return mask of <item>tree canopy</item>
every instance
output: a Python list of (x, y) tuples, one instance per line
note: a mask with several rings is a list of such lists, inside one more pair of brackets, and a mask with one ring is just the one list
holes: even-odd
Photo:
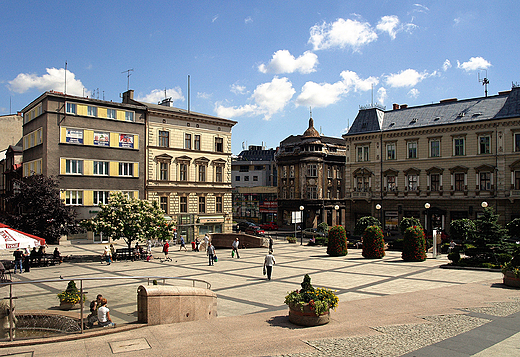
[(7, 199), (8, 206), (13, 208), (6, 212), (5, 222), (15, 229), (44, 238), (49, 243), (54, 243), (58, 241), (61, 235), (77, 233), (81, 230), (77, 224), (76, 219), (77, 214), (73, 208), (64, 204), (60, 197), (59, 181), (52, 177), (48, 177), (41, 175), (33, 175), (20, 180), (16, 180), (15, 184), (18, 188), (13, 195)]
[(123, 239), (130, 249), (133, 241), (144, 241), (150, 239), (166, 240), (171, 238), (170, 226), (164, 217), (164, 213), (160, 208), (156, 201), (151, 202), (134, 198), (130, 198), (121, 192), (110, 194), (109, 203), (105, 205), (100, 205), (101, 209), (93, 219), (84, 223), (85, 227), (97, 233), (103, 233), (104, 236), (113, 240)]

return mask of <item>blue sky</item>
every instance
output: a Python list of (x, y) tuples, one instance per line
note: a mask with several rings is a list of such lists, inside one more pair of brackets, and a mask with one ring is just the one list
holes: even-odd
[(484, 96), (484, 89), (477, 76), (489, 77), (489, 95), (510, 89), (512, 82), (520, 83), (520, 1), (369, 1), (148, 1), (18, 1), (2, 1), (0, 8), (0, 115), (20, 110), (46, 90), (64, 91), (65, 65), (67, 61), (67, 93), (120, 102), (120, 95), (127, 87), (126, 70), (131, 69), (130, 86), (139, 100), (155, 103), (164, 98), (164, 90), (178, 108), (188, 108), (187, 77), (191, 77), (190, 110), (239, 121), (233, 129), (232, 152), (237, 155), (245, 145), (263, 145), (274, 148), (286, 137), (303, 133), (307, 127), (311, 107), (316, 129), (328, 136), (340, 137), (355, 118), (360, 106), (376, 102), (391, 109), (393, 103), (419, 105), (455, 97), (460, 99)]

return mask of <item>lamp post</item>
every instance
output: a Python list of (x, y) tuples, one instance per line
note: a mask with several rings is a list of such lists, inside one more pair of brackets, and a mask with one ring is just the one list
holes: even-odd
[(303, 243), (303, 226), (302, 228), (303, 221), (304, 207), (302, 204), (299, 208), (300, 212), (300, 245), (304, 244)]
[(340, 205), (335, 205), (334, 208), (336, 217), (335, 218), (336, 225), (338, 225), (338, 211), (340, 207), (338, 206)]
[(426, 210), (425, 215), (425, 227), (424, 227), (427, 234), (428, 230), (428, 226), (427, 228), (428, 222), (428, 211), (431, 206), (428, 202), (424, 204), (425, 210)]
[(381, 226), (382, 224), (383, 226), (382, 219), (382, 210), (381, 212), (382, 206), (380, 204), (376, 204), (376, 206), (375, 207), (378, 213), (379, 218)]

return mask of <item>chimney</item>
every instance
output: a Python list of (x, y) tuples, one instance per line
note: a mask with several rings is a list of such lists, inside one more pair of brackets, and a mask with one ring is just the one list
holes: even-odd
[(398, 110), (399, 108), (399, 104), (395, 103), (393, 105), (393, 110)]
[(409, 106), (406, 104), (404, 104), (400, 106), (400, 109), (405, 109)]
[(134, 90), (129, 90), (123, 93), (123, 103), (128, 103), (133, 100), (134, 96)]

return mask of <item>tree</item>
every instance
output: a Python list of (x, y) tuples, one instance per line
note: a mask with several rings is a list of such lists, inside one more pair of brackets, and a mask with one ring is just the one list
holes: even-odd
[(483, 211), (483, 215), (475, 221), (477, 232), (474, 237), (473, 242), (476, 248), (475, 251), (477, 255), (484, 259), (490, 259), (498, 248), (499, 251), (505, 248), (504, 242), (503, 240), (508, 237), (507, 230), (497, 223), (499, 215), (495, 213), (494, 209), (491, 207), (486, 207)]
[(33, 175), (19, 180), (15, 180), (15, 184), (19, 186), (14, 195), (7, 199), (8, 205), (14, 209), (10, 212), (6, 212), (6, 222), (13, 228), (46, 239), (47, 243), (54, 243), (58, 241), (61, 235), (78, 233), (82, 230), (77, 224), (76, 219), (77, 213), (73, 208), (64, 204), (60, 197), (59, 181), (52, 177), (48, 177), (41, 175)]
[(370, 226), (365, 229), (363, 236), (362, 256), (368, 259), (377, 259), (385, 257), (384, 244), (384, 240), (383, 233), (381, 227), (377, 226)]
[(104, 236), (113, 240), (123, 239), (130, 249), (133, 241), (153, 239), (166, 240), (171, 239), (171, 232), (169, 224), (164, 217), (164, 213), (160, 208), (157, 201), (150, 202), (134, 198), (130, 198), (121, 192), (111, 194), (108, 204), (100, 206), (101, 208), (96, 217), (89, 221), (86, 221), (83, 225), (88, 229), (98, 233), (103, 233)]
[(411, 217), (410, 218), (404, 217), (401, 221), (399, 225), (399, 228), (401, 233), (404, 236), (406, 230), (411, 227), (421, 227), (422, 229), (422, 226), (419, 220), (419, 219)]
[(343, 226), (334, 226), (329, 231), (329, 238), (327, 248), (327, 254), (331, 256), (343, 256), (348, 254), (346, 232)]
[(403, 245), (402, 258), (404, 261), (415, 262), (422, 261), (426, 260), (426, 244), (424, 232), (421, 226), (413, 226), (406, 229), (403, 238)]
[(380, 221), (376, 218), (372, 216), (364, 216), (366, 217), (361, 217), (356, 223), (354, 230), (354, 235), (355, 235), (359, 236), (364, 234), (365, 229), (369, 226), (377, 226), (381, 227), (381, 225)]
[(474, 237), (476, 230), (476, 226), (474, 221), (466, 218), (454, 220), (450, 223), (450, 233), (452, 238), (459, 241), (464, 242), (470, 240)]

